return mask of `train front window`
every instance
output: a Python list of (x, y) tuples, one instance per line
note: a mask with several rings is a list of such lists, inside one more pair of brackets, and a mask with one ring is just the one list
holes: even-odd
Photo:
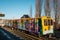
[(44, 23), (44, 25), (47, 26), (47, 20), (45, 18)]
[(49, 21), (51, 20), (48, 20), (48, 24), (49, 26), (51, 22)]
[(48, 25), (53, 25), (53, 21), (52, 20), (48, 20)]
[(44, 26), (47, 26), (50, 25), (48, 26), (53, 25), (53, 20), (48, 19), (44, 19)]

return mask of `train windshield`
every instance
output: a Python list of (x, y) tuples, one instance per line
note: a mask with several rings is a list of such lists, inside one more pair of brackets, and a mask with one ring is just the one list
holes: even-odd
[(50, 20), (45, 19), (44, 22), (44, 26), (46, 26), (50, 25), (48, 26), (53, 25), (53, 20), (48, 19)]
[(53, 25), (53, 20), (48, 20), (48, 25)]

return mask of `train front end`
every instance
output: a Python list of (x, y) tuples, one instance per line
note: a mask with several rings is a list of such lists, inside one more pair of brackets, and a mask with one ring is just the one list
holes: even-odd
[(42, 17), (42, 31), (43, 35), (52, 34), (53, 34), (53, 19), (50, 17)]

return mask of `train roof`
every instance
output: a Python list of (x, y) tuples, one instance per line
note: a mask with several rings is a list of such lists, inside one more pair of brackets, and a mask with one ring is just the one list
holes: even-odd
[(22, 20), (31, 19), (42, 18), (49, 18), (54, 19), (52, 17), (46, 16), (42, 16), (42, 17), (30, 18), (22, 18), (18, 19), (6, 20), (7, 21), (13, 21), (17, 20), (18, 21)]

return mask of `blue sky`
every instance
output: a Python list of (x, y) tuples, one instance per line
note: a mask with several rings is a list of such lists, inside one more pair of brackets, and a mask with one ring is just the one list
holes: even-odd
[(30, 7), (32, 4), (33, 12), (34, 14), (35, 12), (35, 0), (0, 0), (0, 13), (1, 11), (4, 15), (5, 13), (5, 17), (2, 18), (8, 19), (12, 19), (14, 17), (15, 18), (19, 18), (23, 15), (25, 14), (29, 14)]
[[(36, 10), (35, 12), (36, 8), (35, 10), (36, 4), (35, 0), (0, 0), (0, 13), (1, 11), (4, 15), (5, 13), (5, 17), (2, 18), (7, 19), (11, 19), (16, 18), (14, 19), (22, 17), (24, 14), (28, 14), (29, 16), (30, 11), (30, 7), (32, 4), (32, 14), (34, 18), (35, 14)], [(42, 1), (42, 13), (41, 11), (42, 15), (41, 13), (42, 16), (45, 15), (44, 12), (44, 4), (43, 0)]]

